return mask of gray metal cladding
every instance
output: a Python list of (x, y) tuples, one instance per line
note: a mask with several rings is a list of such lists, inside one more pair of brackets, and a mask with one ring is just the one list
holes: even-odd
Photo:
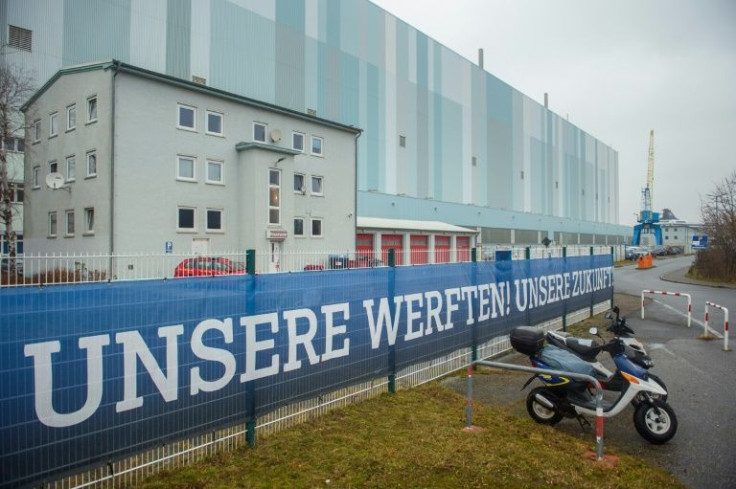
[[(45, 34), (47, 55), (34, 57), (41, 84), (62, 66), (111, 58), (192, 81), (193, 76), (205, 79), (209, 86), (362, 128), (358, 153), (358, 190), (412, 197), (608, 223), (618, 223), (618, 168), (616, 151), (423, 33), (366, 0), (99, 0), (33, 1), (6, 0), (8, 24), (15, 23)], [(43, 10), (62, 11), (60, 15), (46, 15)], [(375, 209), (360, 209), (369, 216)]]

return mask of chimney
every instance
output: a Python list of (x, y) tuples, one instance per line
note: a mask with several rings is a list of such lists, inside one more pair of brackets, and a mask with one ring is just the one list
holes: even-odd
[(482, 70), (484, 67), (484, 53), (482, 48), (479, 48), (478, 51), (478, 65)]

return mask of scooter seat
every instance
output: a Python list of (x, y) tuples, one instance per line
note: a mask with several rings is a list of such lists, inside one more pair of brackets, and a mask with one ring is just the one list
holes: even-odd
[(597, 343), (590, 339), (577, 338), (573, 337), (566, 337), (565, 342), (566, 346), (584, 358), (592, 360), (601, 352), (601, 347)]

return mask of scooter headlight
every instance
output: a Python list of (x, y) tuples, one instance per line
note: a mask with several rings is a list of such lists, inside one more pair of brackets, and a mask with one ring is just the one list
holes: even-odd
[(640, 360), (641, 365), (646, 368), (648, 369), (653, 368), (654, 364), (652, 360), (649, 356), (643, 356)]

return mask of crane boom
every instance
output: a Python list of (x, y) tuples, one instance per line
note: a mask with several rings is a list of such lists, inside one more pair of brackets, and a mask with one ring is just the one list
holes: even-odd
[(654, 133), (653, 128), (650, 132), (649, 148), (648, 155), (648, 160), (647, 177), (646, 184), (648, 191), (648, 201), (645, 210), (652, 211), (653, 209), (654, 164)]

